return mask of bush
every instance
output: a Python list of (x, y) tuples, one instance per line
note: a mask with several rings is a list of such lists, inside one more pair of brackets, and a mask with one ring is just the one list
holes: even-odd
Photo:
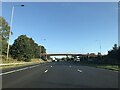
[(22, 35), (18, 37), (15, 41), (10, 50), (10, 53), (12, 57), (17, 58), (20, 62), (21, 60), (24, 61), (30, 61), (33, 56), (34, 52), (34, 49), (32, 44), (31, 43), (30, 39), (25, 35)]

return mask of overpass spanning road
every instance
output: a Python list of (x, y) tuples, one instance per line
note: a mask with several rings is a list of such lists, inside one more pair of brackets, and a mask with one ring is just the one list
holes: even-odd
[(89, 56), (96, 57), (98, 55), (92, 54), (80, 54), (68, 53), (54, 53), (50, 54), (46, 53), (43, 53), (40, 55), (45, 56), (43, 55), (47, 56), (45, 55), (50, 56)]

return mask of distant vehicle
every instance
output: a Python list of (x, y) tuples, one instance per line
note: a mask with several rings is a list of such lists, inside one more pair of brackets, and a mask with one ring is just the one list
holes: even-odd
[(77, 62), (81, 61), (79, 60), (81, 59), (76, 59)]
[(55, 60), (56, 63), (58, 60)]
[(53, 58), (52, 62), (58, 62), (58, 60), (54, 58)]
[(55, 58), (53, 56), (52, 62), (55, 62)]
[(73, 61), (78, 62), (80, 62), (80, 60), (81, 59), (77, 58)]
[(57, 62), (61, 61), (59, 60), (58, 58)]
[(52, 60), (52, 62), (58, 62), (58, 60), (54, 59), (56, 60)]

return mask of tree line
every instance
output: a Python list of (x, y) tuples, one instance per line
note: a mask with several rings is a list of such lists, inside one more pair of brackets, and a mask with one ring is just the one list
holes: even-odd
[(117, 46), (117, 44), (114, 44), (113, 48), (110, 50), (109, 50), (107, 55), (100, 55), (102, 54), (98, 52), (98, 55), (95, 57), (91, 56), (91, 57), (86, 56), (88, 57), (82, 57), (81, 60), (83, 62), (89, 63), (102, 64), (111, 64), (116, 65), (120, 64), (120, 46)]
[[(25, 61), (29, 61), (33, 58), (40, 58), (40, 53), (46, 53), (46, 50), (44, 46), (40, 45), (39, 45), (36, 43), (35, 42), (32, 38), (30, 38), (25, 35), (22, 35), (18, 36), (18, 38), (16, 40), (15, 39), (13, 45), (10, 45), (10, 50), (9, 55), (15, 59)], [(0, 17), (0, 21), (3, 23), (0, 23), (0, 40), (1, 46), (0, 50), (2, 51), (2, 55), (6, 55), (7, 53), (8, 38), (9, 36), (10, 27), (6, 21), (3, 17)], [(43, 59), (46, 57), (42, 57)]]
[(116, 64), (120, 64), (120, 46), (117, 46), (117, 44), (114, 44), (113, 48), (110, 50), (109, 50), (107, 55), (102, 58), (104, 59), (109, 63)]

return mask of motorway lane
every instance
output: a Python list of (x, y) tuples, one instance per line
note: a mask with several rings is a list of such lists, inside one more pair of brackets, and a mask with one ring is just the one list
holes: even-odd
[(29, 80), (36, 78), (36, 74), (38, 76), (43, 74), (45, 70), (50, 66), (46, 64), (45, 65), (41, 65), (41, 63), (39, 66), (32, 68), (20, 71), (8, 74), (4, 75), (2, 75), (2, 85), (4, 89), (4, 87), (7, 88), (23, 88), (28, 86), (23, 86), (28, 83), (29, 83)]
[(3, 88), (118, 88), (118, 72), (108, 70), (104, 69), (95, 68), (86, 66), (79, 65), (71, 62), (53, 62), (55, 63), (50, 63), (42, 65), (40, 65), (36, 67), (30, 69), (22, 70), (24, 71), (15, 72), (10, 74), (2, 75), (3, 84)]

